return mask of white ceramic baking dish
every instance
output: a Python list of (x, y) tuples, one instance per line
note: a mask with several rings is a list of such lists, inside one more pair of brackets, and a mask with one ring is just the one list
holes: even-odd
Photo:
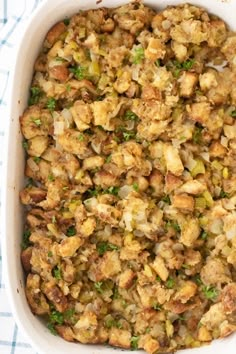
[[(5, 154), (5, 168), (3, 190), (2, 215), (3, 258), (4, 262), (4, 273), (10, 301), (16, 322), (36, 351), (41, 354), (110, 354), (114, 353), (119, 354), (124, 353), (124, 350), (100, 346), (84, 345), (67, 342), (50, 334), (45, 325), (31, 313), (24, 294), (24, 277), (20, 260), (20, 248), (23, 224), (23, 211), (19, 199), (19, 192), (22, 188), (24, 183), (24, 152), (22, 146), (22, 138), (19, 125), (19, 118), (27, 104), (28, 92), (33, 70), (33, 65), (47, 31), (56, 22), (81, 10), (92, 8), (97, 8), (102, 6), (113, 7), (127, 3), (128, 0), (104, 0), (97, 5), (95, 0), (45, 0), (28, 22), (17, 50), (16, 59), (11, 79), (11, 92), (9, 112), (7, 138)], [(204, 6), (209, 11), (223, 18), (232, 29), (236, 30), (235, 14), (236, 10), (236, 0), (188, 0), (193, 4)], [(209, 346), (184, 351), (184, 354), (220, 354), (224, 353), (231, 354), (236, 354), (236, 334), (226, 339), (215, 341)], [(182, 2), (181, 0), (148, 0), (143, 2), (154, 8), (161, 8)]]

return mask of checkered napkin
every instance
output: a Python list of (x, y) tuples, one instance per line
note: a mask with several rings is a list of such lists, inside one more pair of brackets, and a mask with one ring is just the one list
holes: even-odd
[[(9, 118), (7, 115), (6, 109), (9, 97), (9, 87), (8, 83), (9, 79), (9, 74), (11, 70), (12, 60), (15, 55), (15, 44), (18, 43), (22, 32), (22, 23), (30, 17), (42, 0), (0, 0), (0, 192), (1, 194), (2, 180), (2, 160), (1, 151), (4, 151), (4, 135), (6, 122)], [(35, 354), (35, 352), (23, 336), (18, 329), (12, 316), (11, 310), (8, 303), (6, 291), (2, 275), (1, 242), (0, 244), (0, 354)], [(0, 235), (0, 243), (3, 236), (4, 235)]]

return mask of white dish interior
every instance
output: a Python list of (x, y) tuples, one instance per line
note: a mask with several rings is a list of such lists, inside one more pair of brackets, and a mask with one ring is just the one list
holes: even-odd
[[(85, 345), (67, 342), (58, 337), (53, 336), (42, 322), (32, 314), (26, 300), (24, 292), (24, 276), (20, 260), (20, 248), (23, 225), (23, 210), (19, 200), (19, 192), (24, 184), (24, 152), (22, 146), (22, 138), (19, 125), (19, 117), (27, 105), (28, 93), (33, 71), (33, 65), (43, 40), (50, 27), (56, 22), (81, 10), (102, 7), (114, 7), (127, 3), (127, 0), (103, 0), (101, 4), (96, 4), (96, 0), (79, 1), (71, 0), (45, 0), (26, 26), (21, 42), (18, 47), (15, 64), (11, 79), (11, 97), (7, 138), (7, 144), (5, 154), (6, 160), (3, 190), (2, 219), (4, 274), (8, 290), (8, 294), (14, 316), (20, 329), (38, 353), (43, 354), (99, 354), (124, 353), (123, 349), (115, 349), (103, 346)], [(236, 0), (225, 1), (221, 0), (194, 0), (189, 2), (204, 7), (209, 11), (221, 17), (232, 29), (236, 30), (235, 14), (236, 10)], [(209, 346), (177, 352), (187, 354), (206, 354), (221, 353), (234, 354), (236, 346), (236, 334), (222, 340), (215, 341)], [(157, 9), (181, 3), (177, 0), (146, 0), (145, 4)], [(130, 351), (126, 353), (135, 353)]]

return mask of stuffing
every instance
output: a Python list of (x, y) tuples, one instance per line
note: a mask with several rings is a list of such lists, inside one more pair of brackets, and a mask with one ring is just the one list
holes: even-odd
[(236, 37), (224, 21), (201, 8), (187, 3), (155, 11), (137, 0), (115, 8), (100, 8), (82, 11), (54, 25), (47, 33), (35, 63), (27, 107), (19, 119), (26, 159), (24, 172), (27, 180), (20, 193), (20, 200), (25, 208), (25, 220), (20, 259), (26, 275), (25, 294), (32, 313), (41, 317), (51, 332), (70, 342), (88, 344), (105, 344), (130, 350), (142, 349), (149, 354), (166, 353), (203, 345), (236, 332), (236, 285), (235, 281), (236, 259), (236, 122), (236, 62), (235, 57)]

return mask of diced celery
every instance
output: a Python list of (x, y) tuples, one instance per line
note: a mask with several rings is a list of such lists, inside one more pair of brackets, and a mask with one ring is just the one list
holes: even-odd
[(192, 170), (191, 169), (191, 173), (192, 177), (195, 177), (199, 174), (204, 174), (205, 172), (205, 168), (204, 164), (202, 160), (198, 160), (197, 159), (196, 164)]

